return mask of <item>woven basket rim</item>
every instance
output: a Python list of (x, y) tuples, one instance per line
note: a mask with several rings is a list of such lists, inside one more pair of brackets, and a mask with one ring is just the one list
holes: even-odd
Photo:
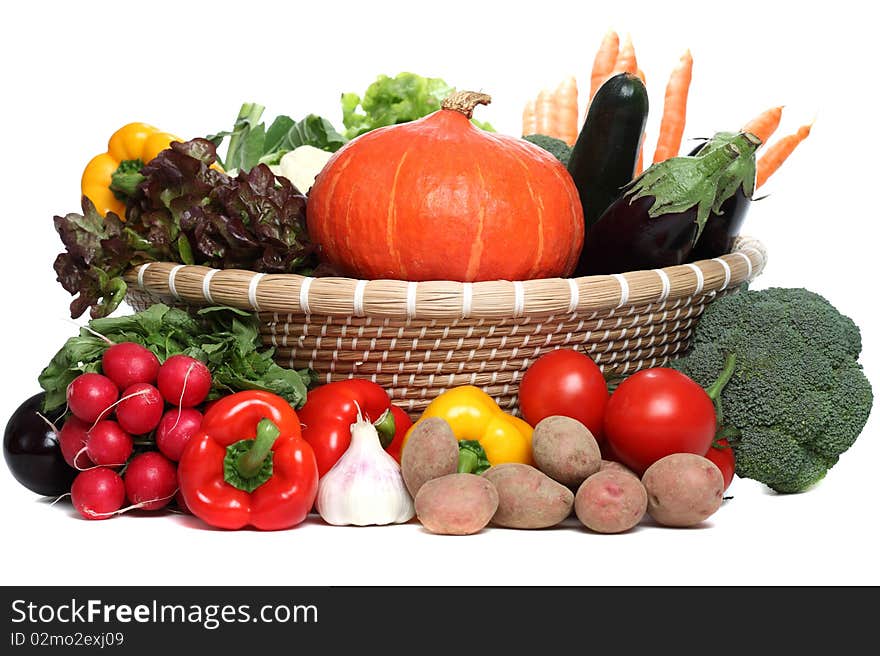
[(417, 320), (473, 320), (585, 314), (657, 303), (661, 305), (702, 295), (712, 295), (751, 280), (762, 272), (767, 262), (766, 250), (758, 240), (750, 237), (738, 237), (730, 254), (671, 267), (607, 275), (515, 281), (498, 280), (468, 283), (449, 281), (360, 280), (341, 277), (314, 278), (295, 274), (268, 274), (236, 269), (220, 270), (202, 266), (163, 262), (151, 262), (129, 270), (124, 276), (131, 290), (189, 305), (227, 305), (246, 310), (276, 314)]

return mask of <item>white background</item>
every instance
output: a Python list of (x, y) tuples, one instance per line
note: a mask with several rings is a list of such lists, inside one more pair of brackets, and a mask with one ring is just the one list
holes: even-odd
[[(51, 216), (77, 210), (81, 168), (119, 125), (142, 120), (187, 138), (230, 127), (243, 100), (265, 104), (268, 115), (320, 113), (341, 127), (340, 92), (362, 92), (378, 74), (408, 70), (493, 94), (493, 104), (478, 111), (500, 131), (518, 134), (523, 102), (572, 73), (587, 90), (593, 55), (607, 27), (632, 34), (653, 102), (647, 144), (654, 145), (666, 77), (686, 47), (696, 58), (686, 136), (699, 137), (737, 128), (765, 107), (787, 105), (780, 135), (816, 118), (814, 133), (764, 189), (772, 195), (752, 208), (745, 231), (760, 238), (770, 251), (770, 264), (755, 286), (804, 286), (825, 295), (863, 328), (865, 370), (880, 388), (880, 326), (876, 317), (877, 203), (876, 25), (858, 3), (835, 2), (819, 7), (765, 2), (633, 3), (540, 2), (479, 4), (475, 2), (412, 3), (155, 2), (19, 3), (5, 11), (0, 28), (0, 122), (2, 126), (0, 276), (6, 309), (2, 322), (2, 421), (37, 388), (36, 375), (76, 327), (66, 320), (69, 297), (55, 281), (51, 264), (60, 247)], [(0, 583), (22, 584), (879, 584), (876, 468), (880, 458), (877, 411), (859, 440), (818, 487), (802, 495), (778, 497), (755, 482), (734, 480), (731, 500), (700, 529), (674, 530), (646, 525), (624, 536), (600, 536), (572, 527), (533, 532), (492, 529), (467, 538), (434, 537), (417, 526), (335, 529), (313, 518), (295, 530), (271, 534), (209, 531), (196, 520), (173, 516), (125, 516), (105, 522), (83, 522), (63, 503), (52, 507), (19, 486), (0, 465), (0, 504), (5, 519), (0, 546)]]

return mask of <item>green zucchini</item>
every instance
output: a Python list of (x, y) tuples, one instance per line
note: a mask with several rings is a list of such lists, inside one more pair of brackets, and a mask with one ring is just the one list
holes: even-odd
[[(610, 78), (599, 88), (590, 105), (587, 117), (571, 153), (568, 168), (579, 193), (584, 213), (585, 233), (594, 224), (608, 207), (621, 195), (623, 187), (632, 181), (637, 163), (641, 139), (647, 119), (649, 103), (646, 88), (639, 78), (629, 73), (621, 73)], [(575, 274), (581, 276), (582, 263), (578, 264)]]

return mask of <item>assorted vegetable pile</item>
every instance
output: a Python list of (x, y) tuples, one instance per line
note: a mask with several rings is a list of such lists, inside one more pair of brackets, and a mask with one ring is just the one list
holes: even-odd
[(581, 125), (575, 77), (539, 94), (523, 113), (523, 137), (498, 134), (472, 116), (491, 97), (410, 73), (380, 77), (362, 94), (341, 94), (343, 130), (315, 113), (263, 121), (264, 106), (245, 102), (231, 129), (185, 141), (141, 122), (121, 127), (82, 173), (82, 211), (54, 218), (64, 249), (53, 264), (60, 283), (74, 296), (69, 312), (75, 318), (90, 310), (92, 319), (53, 356), (38, 378), (43, 392), (26, 400), (7, 422), (3, 451), (12, 476), (37, 495), (68, 496), (83, 519), (106, 519), (128, 511), (154, 512), (169, 506), (218, 528), (280, 530), (300, 525), (312, 511), (330, 525), (388, 525), (418, 520), (429, 533), (469, 535), (489, 526), (536, 530), (576, 521), (595, 534), (629, 532), (649, 516), (656, 526), (696, 526), (718, 512), (736, 475), (762, 482), (780, 494), (806, 491), (820, 481), (859, 436), (871, 412), (873, 391), (859, 364), (860, 330), (821, 296), (803, 289), (740, 290), (713, 301), (697, 323), (692, 349), (670, 366), (638, 370), (611, 391), (596, 361), (576, 350), (556, 349), (533, 360), (520, 381), (517, 416), (501, 409), (483, 389), (467, 385), (442, 391), (419, 416), (410, 418), (375, 381), (356, 379), (319, 385), (315, 373), (281, 367), (262, 343), (257, 315), (222, 306), (187, 311), (158, 304), (129, 316), (111, 317), (128, 292), (122, 275), (141, 263), (164, 261), (265, 272), (409, 280), (518, 280), (612, 273), (669, 266), (730, 253), (755, 193), (810, 132), (809, 126), (769, 144), (783, 117), (780, 106), (765, 111), (736, 132), (719, 132), (680, 156), (694, 59), (687, 51), (670, 76), (652, 164), (644, 168), (649, 99), (632, 43), (607, 33), (593, 63), (587, 108)]

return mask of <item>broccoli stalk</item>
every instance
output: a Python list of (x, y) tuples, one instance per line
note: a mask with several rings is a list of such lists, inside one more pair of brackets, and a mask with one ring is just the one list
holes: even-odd
[(718, 299), (709, 306), (698, 323), (691, 352), (671, 365), (705, 386), (719, 379), (719, 365), (732, 354), (734, 363), (725, 362), (733, 371), (719, 396), (725, 427), (735, 428), (740, 436), (732, 440), (738, 476), (755, 479), (782, 493), (802, 492), (818, 482), (856, 440), (868, 419), (873, 401), (873, 391), (858, 362), (861, 346), (860, 331), (853, 321), (840, 313), (823, 297), (804, 289), (777, 288), (758, 291), (742, 291)]

